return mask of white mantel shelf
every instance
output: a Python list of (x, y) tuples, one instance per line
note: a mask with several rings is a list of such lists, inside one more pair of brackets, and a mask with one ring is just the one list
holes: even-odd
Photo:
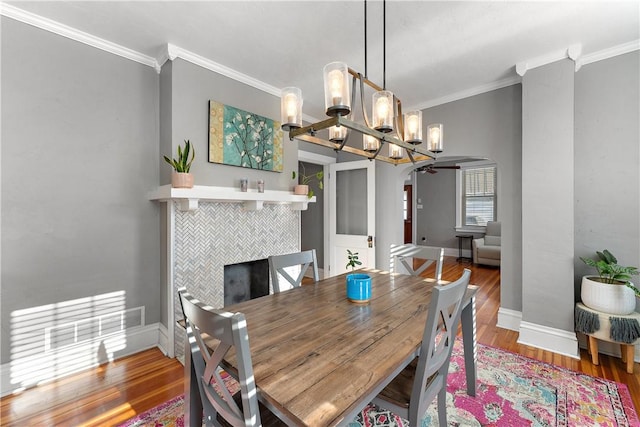
[(307, 210), (308, 203), (317, 201), (315, 197), (310, 198), (302, 195), (295, 195), (291, 192), (278, 190), (266, 190), (262, 194), (253, 189), (249, 189), (246, 193), (237, 188), (209, 186), (195, 186), (192, 188), (174, 188), (169, 184), (160, 187), (148, 195), (149, 200), (154, 200), (164, 202), (171, 200), (179, 201), (179, 209), (185, 211), (189, 211), (197, 209), (199, 200), (214, 202), (219, 202), (244, 203), (244, 209), (254, 211), (262, 209), (264, 203), (273, 204), (290, 204), (293, 210)]

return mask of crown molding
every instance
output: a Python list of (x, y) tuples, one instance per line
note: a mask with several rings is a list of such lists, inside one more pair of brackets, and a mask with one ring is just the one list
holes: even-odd
[(525, 75), (528, 70), (536, 68), (561, 60), (568, 58), (572, 60), (576, 63), (576, 72), (579, 68), (578, 61), (581, 55), (582, 49), (582, 44), (574, 44), (565, 49), (553, 52), (537, 57), (529, 59), (525, 61), (519, 62), (516, 65), (516, 73), (521, 77)]
[(580, 58), (576, 65), (579, 70), (580, 66), (607, 59), (617, 56), (632, 52), (640, 49), (640, 40), (635, 40), (633, 41), (616, 46), (586, 55)]
[(60, 23), (20, 9), (2, 2), (0, 5), (0, 14), (7, 17), (62, 36), (125, 58), (159, 70), (155, 58), (140, 53), (125, 47), (108, 41)]
[(166, 49), (166, 54), (163, 52), (157, 60), (158, 64), (163, 59), (167, 58), (173, 61), (177, 57), (209, 70), (253, 87), (280, 98), (281, 94), (281, 89), (271, 85), (221, 64), (179, 47), (171, 44), (167, 44)]
[(521, 79), (519, 76), (515, 76), (471, 88), (438, 98), (426, 101), (426, 102), (407, 108), (406, 111), (415, 110), (421, 110), (444, 104), (477, 95), (521, 83)]

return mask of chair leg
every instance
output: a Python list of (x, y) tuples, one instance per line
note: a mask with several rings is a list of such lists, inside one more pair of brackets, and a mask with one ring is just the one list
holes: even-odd
[(438, 409), (439, 425), (442, 427), (447, 427), (446, 401), (446, 382), (442, 387), (438, 394)]

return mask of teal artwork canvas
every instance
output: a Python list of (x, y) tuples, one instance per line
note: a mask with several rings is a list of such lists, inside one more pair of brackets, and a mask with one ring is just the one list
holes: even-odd
[(279, 122), (265, 117), (214, 101), (209, 101), (209, 162), (263, 170), (282, 172), (283, 168), (283, 154), (282, 133)]

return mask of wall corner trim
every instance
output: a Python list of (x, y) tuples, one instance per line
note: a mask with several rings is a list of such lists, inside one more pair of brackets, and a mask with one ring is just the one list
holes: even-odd
[(498, 315), (497, 326), (500, 328), (511, 330), (519, 332), (522, 317), (522, 313), (519, 311), (504, 308), (500, 307), (498, 311)]
[(523, 77), (528, 70), (549, 64), (560, 60), (567, 59), (567, 58), (573, 60), (576, 64), (576, 72), (579, 67), (579, 62), (582, 51), (582, 44), (574, 44), (565, 49), (549, 53), (544, 55), (519, 62), (515, 66), (516, 72), (519, 76)]

